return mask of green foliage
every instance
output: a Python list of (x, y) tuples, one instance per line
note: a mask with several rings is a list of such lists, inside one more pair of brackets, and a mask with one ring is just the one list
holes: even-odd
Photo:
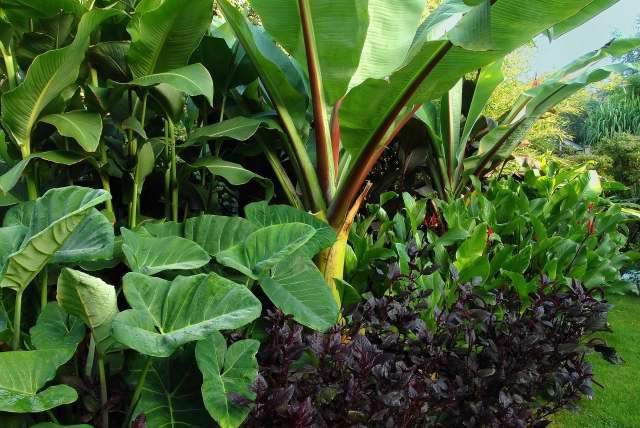
[(607, 161), (602, 171), (616, 180), (628, 186), (633, 187), (637, 186), (640, 181), (640, 136), (628, 134), (616, 134), (609, 138), (602, 140), (596, 145), (594, 153)]
[(616, 139), (616, 134), (626, 133), (634, 135), (640, 135), (640, 97), (636, 95), (615, 95), (607, 97), (604, 101), (595, 103), (588, 111), (583, 127), (584, 139), (585, 144), (595, 147), (600, 143), (607, 139)]

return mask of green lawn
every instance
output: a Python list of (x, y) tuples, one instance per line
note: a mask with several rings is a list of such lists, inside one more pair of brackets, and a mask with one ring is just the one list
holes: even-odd
[(614, 297), (609, 300), (615, 307), (610, 314), (609, 320), (614, 333), (601, 335), (610, 345), (615, 347), (626, 362), (622, 365), (613, 365), (604, 361), (598, 354), (590, 357), (594, 367), (595, 379), (606, 388), (604, 389), (594, 385), (595, 395), (594, 400), (584, 400), (580, 403), (581, 409), (576, 413), (566, 412), (554, 418), (555, 422), (552, 426), (558, 428), (640, 428), (640, 298), (634, 297)]

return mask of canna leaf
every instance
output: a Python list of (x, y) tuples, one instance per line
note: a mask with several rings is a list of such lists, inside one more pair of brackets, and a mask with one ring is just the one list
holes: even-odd
[(204, 168), (209, 170), (213, 175), (222, 177), (231, 184), (237, 186), (246, 184), (252, 180), (256, 180), (265, 190), (265, 200), (272, 200), (274, 192), (273, 182), (270, 180), (246, 169), (242, 165), (214, 157), (202, 157), (191, 165), (195, 169)]
[(41, 121), (55, 126), (60, 134), (65, 137), (69, 137), (75, 139), (80, 146), (87, 152), (95, 152), (99, 144), (103, 126), (101, 116), (96, 113), (92, 113), (84, 111), (73, 111), (60, 114), (49, 115), (42, 118)]

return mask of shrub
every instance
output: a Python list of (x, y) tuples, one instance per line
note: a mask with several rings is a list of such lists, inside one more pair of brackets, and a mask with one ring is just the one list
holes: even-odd
[(604, 139), (599, 142), (596, 146), (595, 151), (597, 155), (611, 160), (610, 166), (603, 171), (625, 185), (636, 187), (640, 181), (640, 136), (633, 135), (628, 133), (620, 133)]
[(584, 335), (604, 328), (610, 305), (597, 299), (599, 290), (586, 291), (577, 281), (568, 288), (545, 280), (535, 290), (528, 305), (523, 305), (517, 295), (505, 288), (491, 292), (489, 298), (471, 283), (458, 284), (455, 301), (437, 313), (435, 329), (428, 329), (421, 315), (436, 309), (427, 304), (428, 291), (419, 291), (413, 286), (404, 288), (393, 297), (370, 298), (353, 309), (345, 326), (337, 325), (328, 334), (308, 333), (278, 311), (270, 312), (268, 319), (267, 340), (258, 356), (261, 368), (255, 387), (257, 396), (254, 409), (247, 422), (249, 428), (271, 426), (304, 427), (442, 427), (446, 426), (541, 427), (549, 423), (548, 416), (584, 396), (593, 395), (591, 365), (584, 360)]

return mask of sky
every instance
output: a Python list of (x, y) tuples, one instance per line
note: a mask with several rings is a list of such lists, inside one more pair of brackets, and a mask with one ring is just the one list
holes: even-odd
[(550, 43), (546, 37), (540, 37), (535, 41), (536, 45), (531, 63), (534, 74), (541, 75), (559, 69), (567, 63), (588, 52), (599, 48), (611, 39), (614, 33), (619, 33), (623, 36), (633, 36), (636, 32), (636, 20), (640, 15), (640, 0), (620, 0), (619, 2), (588, 22)]

